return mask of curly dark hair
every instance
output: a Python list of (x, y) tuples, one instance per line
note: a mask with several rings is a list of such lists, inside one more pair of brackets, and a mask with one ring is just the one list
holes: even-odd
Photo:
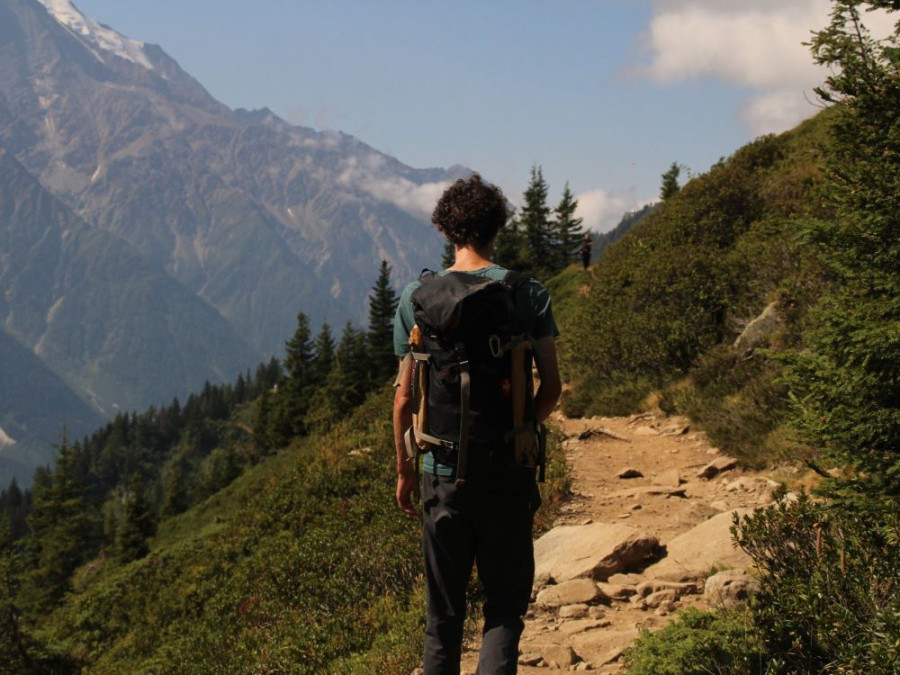
[(467, 180), (459, 179), (445, 191), (438, 201), (432, 216), (432, 222), (453, 245), (460, 246), (473, 245), (484, 246), (491, 242), (505, 223), (507, 218), (507, 201), (499, 187), (483, 182), (479, 174), (472, 174)]

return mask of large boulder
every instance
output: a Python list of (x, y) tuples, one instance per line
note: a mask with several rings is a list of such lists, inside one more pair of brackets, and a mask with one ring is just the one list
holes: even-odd
[(743, 352), (754, 348), (768, 341), (771, 336), (784, 324), (777, 302), (773, 302), (765, 308), (761, 314), (749, 323), (741, 334), (735, 341), (733, 345), (735, 349)]
[(741, 516), (751, 513), (753, 509), (742, 508), (721, 513), (703, 522), (687, 532), (676, 537), (666, 545), (667, 554), (665, 558), (646, 569), (645, 574), (646, 578), (665, 579), (680, 581), (703, 578), (712, 570), (726, 568), (744, 569), (752, 565), (752, 559), (734, 543), (730, 529), (733, 523), (734, 514)]
[(535, 542), (536, 577), (550, 577), (556, 583), (578, 578), (591, 578), (602, 582), (614, 574), (642, 567), (660, 553), (659, 539), (623, 524), (593, 523), (579, 526), (559, 526), (546, 533)]
[(705, 581), (704, 598), (710, 607), (732, 607), (746, 602), (759, 592), (760, 585), (758, 579), (742, 570), (726, 570), (713, 575)]

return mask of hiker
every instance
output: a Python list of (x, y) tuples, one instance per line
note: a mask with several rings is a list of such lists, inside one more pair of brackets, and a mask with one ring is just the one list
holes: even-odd
[(586, 271), (589, 267), (591, 258), (592, 241), (590, 233), (584, 232), (583, 239), (579, 251), (582, 258), (583, 269)]
[[(411, 283), (402, 292), (394, 323), (395, 352), (401, 359), (393, 411), (398, 477), (395, 499), (404, 514), (422, 519), (427, 605), (424, 656), (425, 675), (459, 674), (467, 587), (474, 564), (484, 593), (484, 627), (478, 670), (479, 675), (517, 673), (519, 641), (535, 575), (532, 535), (533, 516), (540, 503), (534, 464), (517, 461), (518, 445), (507, 442), (510, 435), (519, 438), (509, 419), (486, 419), (484, 414), (467, 425), (474, 430), (493, 424), (498, 431), (491, 443), (480, 442), (474, 433), (462, 443), (462, 429), (453, 443), (412, 432), (415, 370), (426, 356), (409, 357), (409, 338), (418, 331), (416, 319), (425, 301), (416, 291), (421, 289), (433, 298), (443, 282), (468, 285), (503, 280), (507, 298), (513, 300), (516, 328), (528, 336), (527, 347), (532, 349), (541, 383), (533, 397), (531, 428), (548, 417), (561, 394), (554, 337), (558, 334), (547, 290), (536, 281), (508, 271), (490, 262), (495, 237), (507, 218), (507, 202), (501, 191), (474, 174), (467, 180), (458, 180), (441, 195), (431, 220), (455, 248), (455, 263), (447, 270)], [(413, 502), (420, 489), (416, 461), (410, 460), (405, 436), (414, 443), (426, 437), (438, 442), (422, 457), (421, 516)], [(473, 384), (480, 365), (474, 355), (456, 370), (472, 368), (472, 399), (485, 397), (485, 387)], [(448, 368), (434, 375), (439, 378), (455, 377)], [(500, 355), (504, 350), (499, 341), (490, 349)], [(526, 370), (530, 383), (531, 367), (529, 357)], [(461, 402), (452, 413), (461, 415)], [(433, 418), (445, 411), (430, 411)]]

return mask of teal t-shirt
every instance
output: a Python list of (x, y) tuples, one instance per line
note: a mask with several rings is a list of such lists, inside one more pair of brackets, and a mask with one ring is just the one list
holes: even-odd
[[(544, 286), (537, 281), (529, 278), (517, 288), (515, 299), (517, 322), (533, 340), (560, 335), (553, 316), (551, 300), (549, 293)], [(395, 354), (401, 359), (409, 352), (408, 338), (415, 323), (411, 294), (421, 286), (421, 282), (416, 280), (407, 285), (401, 294), (393, 323), (393, 337)], [(447, 476), (453, 475), (454, 467), (434, 462), (431, 452), (424, 455), (424, 470), (429, 473)], [(486, 267), (465, 273), (501, 281), (509, 270), (492, 263)], [(442, 270), (439, 274), (445, 275), (449, 270)]]

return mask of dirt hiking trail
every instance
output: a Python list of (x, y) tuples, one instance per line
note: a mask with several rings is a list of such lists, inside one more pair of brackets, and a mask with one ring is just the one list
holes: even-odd
[[(743, 513), (772, 501), (771, 492), (778, 485), (768, 474), (742, 470), (710, 444), (703, 433), (692, 430), (687, 419), (647, 413), (625, 418), (568, 419), (556, 411), (553, 420), (563, 433), (563, 444), (572, 481), (572, 496), (564, 503), (552, 530), (536, 540), (537, 580), (520, 647), (519, 672), (526, 675), (558, 670), (615, 673), (623, 668), (621, 655), (643, 629), (656, 630), (671, 620), (680, 608), (730, 603), (752, 591), (754, 579), (744, 574), (751, 561), (732, 544), (729, 532), (733, 510)], [(478, 637), (463, 651), (462, 674), (474, 675), (477, 668)], [(730, 569), (709, 580), (711, 572)]]

